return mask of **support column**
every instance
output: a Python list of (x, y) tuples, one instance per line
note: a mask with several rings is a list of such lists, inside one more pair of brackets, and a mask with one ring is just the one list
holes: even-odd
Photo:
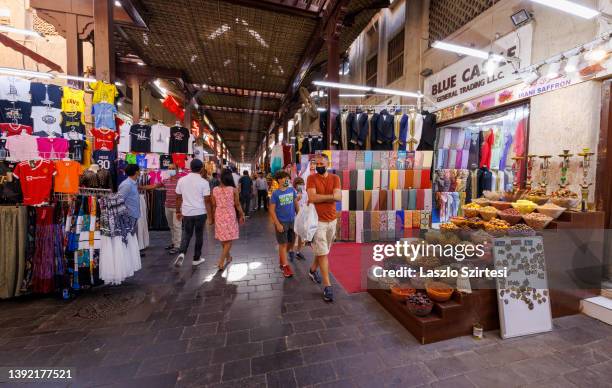
[(188, 129), (191, 134), (191, 98), (187, 95), (185, 95), (185, 100), (184, 107), (185, 111), (184, 116), (184, 121), (183, 126)]
[[(326, 44), (328, 56), (327, 69), (327, 76), (326, 80), (329, 82), (339, 82), (339, 62), (338, 39), (335, 33), (335, 29), (327, 33)], [(337, 115), (339, 114), (339, 90), (335, 88), (328, 88), (328, 101), (327, 134), (328, 149), (331, 149), (332, 141), (333, 128), (335, 124)]]
[(289, 137), (288, 125), (289, 121), (288, 119), (284, 119), (282, 123), (283, 137), (283, 141), (285, 144), (289, 144), (291, 143)]
[(129, 80), (129, 86), (132, 91), (132, 118), (135, 123), (140, 120), (141, 111), (140, 84), (139, 80), (136, 76), (132, 76)]
[(82, 57), (82, 45), (79, 39), (78, 32), (77, 14), (65, 13), (66, 21), (66, 35), (67, 57), (67, 69), (66, 67), (67, 74), (71, 75), (80, 76), (82, 73), (83, 64)]
[(115, 72), (115, 54), (113, 40), (113, 14), (114, 0), (93, 0), (94, 34), (94, 61), (96, 73), (96, 78), (110, 83), (114, 82)]

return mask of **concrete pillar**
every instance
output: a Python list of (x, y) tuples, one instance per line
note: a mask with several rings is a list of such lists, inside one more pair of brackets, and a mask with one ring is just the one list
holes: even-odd
[[(339, 63), (338, 40), (337, 36), (335, 35), (335, 31), (332, 31), (327, 34), (326, 40), (326, 44), (328, 56), (327, 69), (327, 82), (339, 82)], [(328, 139), (327, 149), (331, 149), (333, 129), (335, 124), (336, 118), (339, 113), (339, 90), (335, 88), (328, 88), (328, 106), (327, 129), (327, 141)]]

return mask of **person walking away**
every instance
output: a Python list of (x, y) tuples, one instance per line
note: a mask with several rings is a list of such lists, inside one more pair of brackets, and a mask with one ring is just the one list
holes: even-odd
[(210, 183), (211, 190), (220, 185), (220, 183), (217, 172), (213, 172), (212, 175), (212, 177)]
[[(300, 177), (296, 177), (294, 180), (293, 185), (297, 193), (298, 211), (308, 204), (308, 197), (305, 186), (304, 180)], [(305, 260), (305, 256), (301, 252), (304, 246), (304, 243), (300, 237), (296, 235), (296, 240), (295, 244), (293, 248), (289, 250), (289, 256), (292, 262), (296, 256), (300, 260)]]
[(244, 214), (241, 207), (235, 186), (231, 170), (227, 169), (222, 172), (219, 186), (213, 189), (212, 198), (212, 213), (214, 218), (215, 232), (215, 238), (221, 242), (222, 250), (218, 263), (218, 269), (222, 272), (232, 260), (231, 252), (232, 242), (239, 238), (239, 228), (238, 223), (244, 223)]
[[(324, 287), (323, 299), (328, 302), (332, 302), (334, 298), (329, 275), (328, 255), (335, 237), (336, 231), (336, 209), (335, 202), (341, 200), (341, 191), (340, 180), (338, 176), (328, 172), (329, 160), (325, 154), (318, 154), (315, 160), (316, 166), (316, 174), (309, 176), (307, 180), (307, 191), (309, 203), (314, 203), (318, 216), (318, 225), (312, 243), (312, 247), (315, 258), (309, 270), (309, 276), (313, 282), (320, 283), (322, 282)], [(320, 274), (316, 271), (320, 268)]]
[(132, 262), (132, 267), (134, 271), (141, 269), (141, 260), (137, 237), (136, 237), (138, 220), (141, 216), (140, 207), (140, 198), (138, 190), (138, 181), (140, 174), (140, 168), (135, 164), (130, 164), (125, 169), (126, 179), (119, 185), (117, 194), (124, 200), (128, 215), (133, 220), (129, 220), (133, 226), (132, 232), (128, 234), (128, 247), (129, 256)]
[(237, 171), (237, 169), (235, 166), (231, 168), (233, 180), (234, 180), (234, 187), (237, 188), (238, 188), (239, 184), (240, 176)]
[(276, 237), (278, 245), (280, 268), (284, 277), (288, 278), (293, 276), (294, 274), (287, 261), (288, 252), (292, 247), (295, 242), (294, 222), (296, 213), (298, 208), (297, 195), (296, 191), (290, 186), (290, 175), (283, 171), (278, 171), (275, 175), (275, 179), (279, 185), (279, 189), (275, 190), (272, 194), (270, 201), (269, 208), (270, 219), (276, 230)]
[(242, 208), (246, 218), (249, 218), (250, 206), (251, 196), (253, 183), (251, 179), (247, 170), (243, 170), (243, 176), (239, 180), (239, 197)]
[(253, 172), (251, 176), (252, 185), (251, 198), (251, 207), (250, 212), (252, 213), (256, 211), (258, 206), (257, 201), (257, 191), (255, 183), (257, 179), (257, 173)]
[(176, 165), (170, 163), (168, 170), (169, 177), (161, 182), (161, 187), (163, 187), (166, 195), (164, 204), (165, 210), (165, 214), (171, 234), (171, 244), (165, 249), (171, 254), (175, 254), (179, 252), (181, 244), (182, 232), (182, 222), (176, 217), (176, 198), (177, 200), (176, 188), (178, 181), (181, 176), (177, 175)]
[(267, 198), (268, 190), (268, 185), (263, 173), (264, 172), (260, 172), (255, 184), (257, 190), (258, 196), (258, 209), (261, 209), (263, 202), (263, 207), (267, 212), (268, 208)]
[(193, 159), (190, 165), (191, 173), (179, 179), (176, 188), (176, 215), (179, 220), (182, 220), (182, 238), (179, 253), (173, 264), (178, 267), (182, 266), (188, 248), (193, 234), (195, 231), (195, 248), (193, 258), (192, 266), (197, 266), (203, 263), (206, 259), (201, 256), (202, 252), (204, 227), (207, 218), (207, 214), (211, 214), (210, 189), (209, 183), (200, 175), (204, 164), (198, 159)]

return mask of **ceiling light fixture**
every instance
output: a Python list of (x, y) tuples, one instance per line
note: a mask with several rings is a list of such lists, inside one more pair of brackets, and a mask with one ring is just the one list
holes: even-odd
[(567, 74), (568, 73), (576, 72), (578, 70), (578, 66), (580, 61), (580, 54), (578, 54), (573, 56), (568, 59), (565, 68), (564, 66), (564, 70)]
[(328, 109), (321, 107), (319, 107), (318, 106), (317, 111), (322, 112), (328, 111), (326, 110)]
[(585, 54), (585, 58), (589, 61), (599, 62), (600, 61), (604, 59), (607, 55), (607, 51), (602, 47), (596, 47), (598, 48), (593, 47), (592, 49)]
[(341, 89), (354, 90), (369, 91), (373, 88), (366, 86), (357, 85), (338, 83), (334, 82), (320, 81), (314, 81), (313, 84), (317, 86), (327, 87), (332, 88), (337, 88)]
[(549, 64), (548, 70), (546, 74), (546, 78), (549, 79), (553, 79), (558, 77), (559, 75), (561, 63), (557, 61), (558, 62), (553, 62)]
[(87, 77), (73, 76), (65, 74), (61, 74), (57, 75), (57, 77), (58, 78), (69, 80), (85, 82), (95, 82), (98, 81), (94, 78)]
[(121, 1), (117, 0), (115, 0), (114, 3), (115, 6), (118, 7), (122, 7)]
[(487, 59), (487, 60), (485, 63), (485, 69), (487, 73), (488, 76), (491, 77), (494, 75), (495, 71), (498, 67), (498, 62), (491, 59)]
[(376, 93), (382, 94), (393, 95), (418, 98), (422, 97), (421, 93), (419, 92), (406, 92), (397, 90), (389, 89), (377, 88), (373, 88), (372, 91)]
[(437, 41), (432, 44), (432, 48), (435, 48), (447, 51), (454, 52), (458, 54), (466, 55), (476, 57), (483, 59), (487, 59), (492, 58), (501, 61), (505, 59), (503, 56), (495, 54), (490, 53), (483, 50), (476, 49), (459, 45), (444, 42), (440, 41)]
[(537, 80), (538, 80), (540, 76), (536, 69), (529, 69), (519, 74), (521, 79), (525, 84), (530, 85)]
[(37, 32), (32, 30), (16, 28), (10, 26), (0, 25), (0, 32), (4, 32), (18, 34), (26, 36), (30, 36), (39, 38), (43, 36)]
[(599, 15), (600, 13), (599, 11), (583, 6), (567, 0), (530, 0), (533, 2), (549, 7), (587, 19), (591, 19)]
[(4, 67), (0, 67), (0, 74), (13, 75), (26, 77), (30, 78), (53, 79), (54, 75), (53, 74), (27, 70), (10, 68)]
[(362, 98), (367, 96), (364, 94), (339, 94), (339, 97), (344, 98)]
[(115, 81), (114, 84), (119, 87), (122, 87), (123, 85), (123, 83), (119, 81)]

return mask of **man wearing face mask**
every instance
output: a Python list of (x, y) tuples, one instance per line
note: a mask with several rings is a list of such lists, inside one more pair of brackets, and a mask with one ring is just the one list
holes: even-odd
[(315, 163), (316, 174), (310, 175), (307, 180), (307, 191), (309, 203), (314, 203), (318, 216), (318, 226), (312, 242), (312, 247), (315, 258), (309, 271), (309, 276), (313, 282), (319, 283), (323, 283), (324, 288), (323, 299), (328, 302), (334, 301), (333, 291), (329, 276), (328, 255), (335, 237), (336, 231), (336, 209), (335, 202), (341, 200), (341, 188), (339, 176), (328, 173), (329, 160), (326, 154), (320, 154), (316, 156)]
[(169, 177), (161, 182), (161, 186), (165, 189), (166, 195), (164, 207), (165, 207), (165, 215), (167, 219), (167, 223), (171, 232), (171, 244), (165, 249), (171, 254), (175, 254), (179, 251), (182, 235), (182, 223), (176, 216), (176, 186), (179, 178), (181, 177), (177, 175), (176, 165), (172, 164), (169, 166), (168, 173)]

